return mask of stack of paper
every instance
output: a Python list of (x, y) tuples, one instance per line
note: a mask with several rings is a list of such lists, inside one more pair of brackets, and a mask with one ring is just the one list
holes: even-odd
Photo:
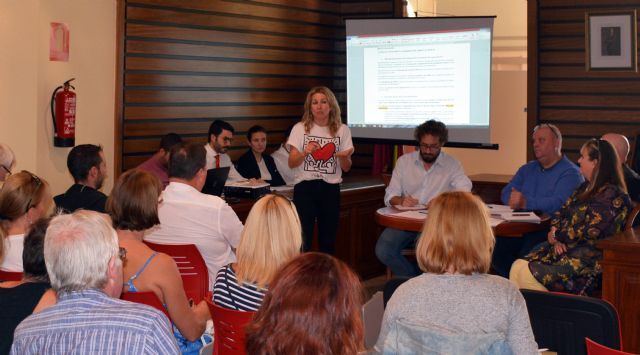
[(393, 207), (401, 211), (410, 211), (425, 210), (426, 208), (427, 207), (423, 204), (417, 204), (413, 206), (409, 206), (395, 205)]
[(542, 220), (533, 212), (505, 212), (500, 214), (500, 218), (504, 219), (505, 221), (514, 222), (520, 222), (535, 223), (539, 224)]

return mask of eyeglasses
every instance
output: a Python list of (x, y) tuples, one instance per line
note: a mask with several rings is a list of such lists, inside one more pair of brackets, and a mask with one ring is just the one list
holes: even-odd
[(121, 247), (119, 247), (119, 249), (118, 256), (121, 261), (125, 261), (126, 260), (127, 250), (125, 248)]
[(440, 144), (434, 144), (432, 145), (420, 143), (419, 146), (420, 149), (425, 151), (434, 150), (438, 150), (442, 147), (441, 146)]
[(27, 203), (25, 213), (27, 213), (31, 207), (33, 207), (31, 204), (33, 200), (34, 197), (42, 184), (42, 180), (37, 176), (27, 171), (24, 170), (20, 172), (29, 174), (31, 178), (31, 183), (35, 182), (35, 187)]
[(10, 176), (12, 173), (10, 169), (3, 165), (0, 165), (1, 168), (6, 172), (6, 176)]

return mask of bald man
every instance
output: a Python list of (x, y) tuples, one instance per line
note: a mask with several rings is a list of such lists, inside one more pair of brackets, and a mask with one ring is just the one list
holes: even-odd
[(631, 199), (636, 202), (640, 202), (640, 176), (634, 171), (626, 163), (630, 149), (630, 145), (628, 140), (624, 135), (613, 133), (608, 133), (602, 136), (602, 139), (607, 141), (612, 144), (616, 151), (619, 160), (622, 166), (625, 182), (627, 186), (628, 193)]

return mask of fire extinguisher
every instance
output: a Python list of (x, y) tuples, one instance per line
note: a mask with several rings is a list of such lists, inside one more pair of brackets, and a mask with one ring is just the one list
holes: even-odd
[(71, 90), (76, 88), (69, 83), (75, 79), (66, 80), (63, 85), (56, 88), (53, 93), (51, 99), (51, 113), (53, 122), (54, 136), (54, 147), (71, 147), (75, 146), (76, 94)]

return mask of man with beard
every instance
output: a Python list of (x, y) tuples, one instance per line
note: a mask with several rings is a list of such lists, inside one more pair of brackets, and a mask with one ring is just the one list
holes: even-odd
[(208, 143), (205, 144), (206, 156), (206, 163), (205, 168), (206, 170), (224, 167), (230, 167), (228, 178), (228, 181), (234, 181), (245, 180), (236, 170), (228, 154), (226, 154), (231, 144), (234, 132), (234, 128), (228, 122), (220, 120), (215, 120), (210, 124), (208, 135)]
[[(448, 131), (444, 123), (434, 120), (428, 120), (416, 128), (414, 134), (419, 149), (415, 152), (403, 155), (398, 159), (389, 185), (386, 190), (384, 203), (388, 206), (398, 206), (413, 207), (422, 204), (428, 207), (431, 200), (441, 193), (447, 191), (471, 191), (472, 183), (464, 173), (463, 167), (457, 159), (441, 151), (442, 146), (448, 141)], [(409, 262), (400, 252), (406, 248), (414, 245), (419, 233), (388, 228), (382, 233), (376, 244), (376, 254), (379, 260), (391, 269), (395, 276), (408, 277), (417, 276), (420, 272), (416, 263)]]
[[(584, 180), (577, 165), (573, 163), (561, 153), (562, 143), (562, 136), (560, 130), (553, 124), (540, 124), (534, 128), (532, 139), (533, 150), (536, 160), (531, 161), (520, 167), (510, 182), (503, 189), (501, 195), (502, 202), (514, 209), (529, 210), (542, 212), (550, 216), (559, 210), (573, 192)], [(500, 275), (508, 278), (511, 266), (515, 260), (524, 256), (536, 245), (547, 240), (548, 230), (523, 234), (522, 238), (505, 237), (497, 236), (492, 259), (492, 266), (495, 272)]]
[(164, 188), (169, 184), (168, 169), (168, 162), (171, 148), (175, 145), (182, 142), (181, 137), (175, 133), (167, 133), (161, 140), (159, 150), (147, 160), (138, 166), (137, 168), (149, 172), (158, 178), (161, 182)]
[(90, 144), (77, 145), (69, 152), (67, 160), (67, 166), (75, 182), (65, 193), (55, 196), (54, 199), (57, 208), (69, 213), (73, 212), (78, 209), (82, 209), (91, 210), (104, 213), (107, 196), (98, 190), (102, 187), (107, 175), (107, 169), (102, 147)]

